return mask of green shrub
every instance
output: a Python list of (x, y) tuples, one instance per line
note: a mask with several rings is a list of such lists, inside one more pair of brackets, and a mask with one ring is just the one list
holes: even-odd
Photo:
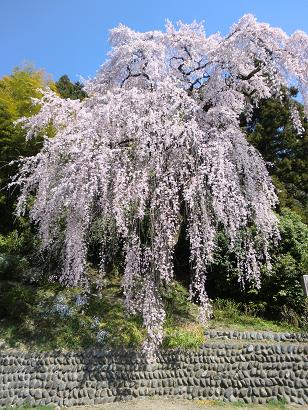
[(300, 218), (295, 212), (285, 209), (282, 213), (280, 220), (280, 226), (281, 240), (277, 247), (273, 251), (273, 259), (271, 272), (265, 269), (263, 273), (263, 279), (259, 297), (266, 301), (268, 305), (268, 311), (271, 316), (287, 321), (292, 324), (304, 327), (307, 326), (307, 298), (305, 298), (301, 282), (302, 276), (308, 272), (308, 226), (303, 223)]

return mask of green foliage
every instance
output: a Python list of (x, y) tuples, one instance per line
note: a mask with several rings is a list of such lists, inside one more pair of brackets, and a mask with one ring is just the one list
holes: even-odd
[(139, 318), (127, 318), (123, 304), (121, 292), (118, 281), (111, 279), (101, 292), (84, 293), (78, 288), (64, 288), (56, 284), (48, 283), (44, 286), (38, 287), (19, 283), (12, 287), (3, 295), (7, 304), (7, 311), (0, 324), (0, 335), (10, 346), (17, 347), (24, 346), (31, 348), (46, 350), (61, 348), (66, 349), (78, 349), (99, 346), (124, 347), (140, 346), (145, 334)]
[(21, 321), (23, 316), (27, 315), (31, 315), (33, 311), (32, 307), (33, 299), (33, 293), (31, 288), (20, 283), (5, 282), (1, 282), (1, 311), (0, 309), (1, 316), (13, 322), (18, 323)]
[(78, 99), (83, 100), (87, 95), (83, 89), (83, 85), (79, 82), (72, 83), (67, 75), (62, 75), (56, 83), (56, 87), (58, 92), (62, 98)]
[(214, 251), (214, 255), (213, 262), (210, 267), (207, 274), (207, 286), (209, 297), (212, 299), (219, 298), (241, 300), (243, 296), (243, 293), (238, 282), (238, 277), (239, 273), (237, 267), (236, 261), (233, 253), (228, 250), (228, 239), (223, 230), (220, 230), (217, 236), (217, 245)]
[(307, 307), (301, 282), (302, 276), (308, 272), (308, 226), (302, 222), (300, 217), (294, 212), (284, 209), (280, 218), (280, 226), (281, 240), (277, 247), (272, 250), (273, 266), (272, 271), (264, 270), (263, 279), (263, 286), (261, 290), (261, 295), (268, 303), (273, 315), (282, 307), (291, 309), (298, 314), (297, 324), (308, 325), (307, 316)]
[(41, 268), (42, 264), (37, 254), (37, 250), (38, 242), (32, 228), (27, 221), (19, 218), (17, 228), (5, 236), (0, 234), (0, 319), (5, 318), (14, 322), (18, 322), (22, 320), (23, 314), (31, 312), (32, 294), (31, 289), (36, 281), (43, 281), (44, 277), (41, 272)]
[[(40, 287), (20, 283), (16, 284), (1, 295), (7, 305), (7, 312), (0, 322), (0, 338), (4, 339), (10, 347), (44, 350), (59, 349), (76, 349), (105, 346), (110, 347), (132, 347), (139, 348), (146, 335), (140, 317), (127, 317), (123, 303), (119, 277), (111, 274), (106, 281), (105, 286), (99, 291), (94, 289), (86, 294), (79, 288), (64, 288), (56, 284), (48, 283)], [(166, 291), (165, 295), (167, 318), (165, 325), (165, 336), (162, 347), (169, 348), (196, 349), (204, 344), (204, 329), (197, 321), (198, 307), (187, 300), (187, 291), (183, 286), (176, 282), (172, 284), (170, 292)], [(298, 331), (298, 327), (268, 321), (257, 316), (258, 312), (255, 307), (250, 305), (246, 313), (243, 305), (230, 300), (217, 299), (214, 303), (214, 317), (207, 326), (211, 328), (233, 329), (243, 331), (249, 330)]]
[(163, 298), (166, 310), (165, 335), (163, 342), (163, 347), (168, 348), (179, 348), (186, 349), (199, 348), (204, 342), (204, 329), (198, 322), (197, 318), (198, 314), (198, 309), (196, 305), (188, 301), (188, 292), (186, 288), (178, 282), (174, 281), (163, 293)]
[(257, 304), (247, 303), (241, 303), (228, 299), (221, 299), (217, 298), (213, 303), (213, 319), (208, 323), (208, 327), (218, 329), (230, 329), (240, 331), (268, 331), (268, 330), (276, 332), (293, 331), (298, 331), (298, 327), (281, 323), (277, 321), (269, 321), (260, 317), (260, 306)]
[[(33, 274), (38, 261), (37, 249), (38, 245), (38, 240), (33, 231), (33, 227), (26, 220), (19, 218), (15, 229), (6, 235), (0, 235), (0, 280), (21, 280), (28, 271), (28, 278), (30, 274), (33, 280)], [(30, 266), (30, 261), (33, 261), (32, 266)], [(33, 263), (35, 259), (37, 263)]]
[[(282, 102), (277, 99), (268, 99), (263, 101), (255, 111), (251, 122), (245, 127), (248, 131), (248, 139), (259, 151), (265, 160), (269, 162), (269, 171), (277, 188), (280, 202), (280, 207), (288, 207), (300, 214), (305, 222), (308, 222), (308, 124), (303, 112), (303, 107), (291, 98), (286, 97)], [(298, 135), (292, 124), (290, 109), (290, 105), (296, 103), (301, 115), (302, 122), (304, 125), (305, 131), (303, 135)], [(297, 92), (295, 89), (290, 89), (291, 96), (296, 96)]]
[(173, 281), (162, 294), (164, 303), (166, 310), (166, 321), (170, 323), (170, 322), (174, 321), (179, 322), (190, 322), (194, 320), (196, 315), (196, 306), (188, 302), (189, 295), (187, 289), (177, 281)]
[[(140, 317), (127, 317), (123, 303), (122, 293), (119, 276), (113, 274), (108, 277), (104, 286), (100, 291), (94, 290), (86, 294), (77, 288), (64, 288), (56, 284), (48, 283), (39, 287), (19, 283), (8, 290), (3, 296), (7, 305), (7, 312), (0, 322), (0, 336), (11, 346), (32, 348), (47, 350), (59, 348), (66, 349), (77, 349), (97, 346), (120, 347), (132, 347), (139, 348), (146, 335)], [(164, 347), (175, 348), (198, 348), (204, 341), (203, 328), (197, 322), (197, 307), (187, 300), (187, 292), (179, 283), (174, 283), (171, 292), (166, 292), (167, 307), (166, 336), (164, 342)]]
[(0, 78), (0, 212), (1, 216), (0, 225), (0, 232), (5, 233), (9, 232), (13, 229), (14, 223), (14, 204), (16, 200), (17, 192), (7, 190), (7, 186), (11, 178), (17, 172), (17, 164), (10, 166), (10, 162), (16, 160), (22, 156), (30, 156), (35, 154), (41, 149), (42, 141), (40, 138), (26, 141), (24, 129), (19, 125), (13, 124), (18, 118), (35, 114), (39, 108), (33, 105), (31, 98), (40, 98), (41, 94), (39, 90), (43, 88), (47, 85), (53, 88), (53, 84), (42, 70), (36, 70), (31, 66), (21, 68), (16, 68), (11, 75)]
[(37, 113), (38, 108), (33, 105), (31, 98), (40, 98), (41, 96), (40, 89), (44, 88), (47, 85), (53, 89), (55, 88), (51, 80), (43, 70), (38, 70), (31, 66), (26, 66), (21, 68), (18, 67), (14, 69), (11, 75), (2, 77), (0, 80), (0, 105), (13, 121), (23, 116), (30, 116)]
[(294, 212), (288, 209), (284, 209), (280, 218), (280, 226), (281, 240), (277, 248), (272, 250), (273, 263), (273, 267), (271, 271), (265, 270), (263, 276), (263, 285), (261, 291), (261, 297), (266, 301), (273, 316), (280, 313), (281, 319), (288, 320), (295, 325), (308, 326), (308, 304), (304, 294), (301, 282), (303, 274), (307, 274), (308, 268), (308, 226), (302, 222), (300, 217)]
[(218, 245), (215, 254), (214, 262), (209, 271), (207, 284), (211, 298), (233, 299), (247, 314), (282, 321), (298, 327), (307, 327), (308, 307), (307, 297), (305, 298), (301, 282), (302, 276), (308, 272), (308, 226), (302, 222), (301, 217), (295, 212), (288, 209), (281, 209), (280, 222), (279, 227), (281, 239), (277, 246), (273, 246), (270, 251), (272, 259), (272, 269), (263, 268), (261, 280), (261, 289), (257, 290), (247, 284), (243, 290), (238, 282), (238, 273), (233, 253), (227, 251), (226, 243), (227, 239), (223, 232), (219, 232)]

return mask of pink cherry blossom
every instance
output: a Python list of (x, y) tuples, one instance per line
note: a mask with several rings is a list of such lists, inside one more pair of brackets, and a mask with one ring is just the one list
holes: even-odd
[[(25, 212), (29, 195), (36, 195), (29, 215), (38, 225), (43, 248), (51, 250), (62, 246), (62, 283), (87, 286), (86, 266), (88, 233), (95, 220), (100, 219), (102, 232), (101, 266), (103, 272), (105, 258), (111, 251), (114, 236), (122, 240), (125, 257), (123, 284), (126, 305), (129, 312), (142, 314), (148, 334), (144, 349), (152, 353), (162, 340), (165, 315), (160, 290), (172, 281), (174, 251), (184, 214), (188, 221), (187, 235), (190, 243), (190, 261), (194, 272), (191, 284), (191, 297), (199, 303), (201, 320), (206, 320), (211, 314), (210, 303), (206, 293), (206, 272), (212, 261), (219, 225), (223, 228), (238, 259), (240, 282), (250, 281), (260, 287), (260, 265), (266, 261), (270, 263), (268, 249), (270, 242), (278, 239), (277, 218), (273, 212), (277, 199), (266, 165), (258, 152), (248, 143), (240, 126), (240, 115), (250, 116), (253, 108), (263, 99), (274, 97), (282, 98), (289, 85), (297, 85), (308, 108), (308, 36), (301, 31), (289, 36), (281, 30), (256, 21), (252, 15), (245, 15), (225, 37), (218, 34), (206, 36), (202, 25), (197, 23), (173, 25), (168, 21), (165, 32), (155, 31), (140, 33), (121, 25), (111, 31), (111, 49), (108, 60), (102, 65), (95, 77), (86, 83), (87, 98), (81, 102), (61, 99), (50, 90), (44, 91), (44, 97), (35, 103), (42, 105), (39, 113), (23, 121), (30, 139), (51, 123), (56, 132), (55, 138), (45, 138), (44, 147), (38, 155), (23, 159), (14, 184), (19, 184), (21, 192), (17, 209), (20, 214)], [(302, 131), (295, 105), (292, 114), (295, 129)]]

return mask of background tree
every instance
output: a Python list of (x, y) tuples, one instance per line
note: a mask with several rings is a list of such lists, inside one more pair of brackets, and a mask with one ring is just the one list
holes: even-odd
[(62, 75), (59, 79), (55, 84), (58, 92), (62, 98), (78, 99), (81, 100), (85, 98), (86, 97), (86, 93), (83, 88), (85, 87), (79, 82), (72, 83), (67, 75)]
[[(287, 206), (295, 211), (300, 215), (307, 224), (308, 220), (308, 126), (301, 104), (294, 100), (298, 91), (291, 87), (290, 92), (290, 96), (286, 96), (283, 100), (272, 98), (261, 102), (258, 108), (255, 109), (251, 120), (246, 126), (248, 133), (248, 139), (259, 151), (263, 157), (268, 163), (268, 168), (278, 192), (280, 207), (283, 208)], [(296, 105), (300, 114), (303, 127), (303, 132), (299, 135), (294, 128), (292, 120), (292, 105)]]

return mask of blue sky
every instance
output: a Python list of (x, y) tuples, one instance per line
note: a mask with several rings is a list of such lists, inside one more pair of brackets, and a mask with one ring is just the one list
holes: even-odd
[(280, 27), (290, 34), (297, 29), (308, 31), (308, 0), (171, 0), (10, 0), (0, 0), (1, 23), (0, 28), (0, 77), (11, 72), (14, 67), (29, 62), (51, 74), (55, 80), (67, 73), (74, 81), (78, 80), (80, 75), (84, 77), (93, 76), (98, 68), (104, 61), (109, 48), (108, 41), (108, 30), (121, 23), (125, 24), (136, 30), (144, 31), (164, 28), (165, 18), (174, 21), (180, 20), (187, 22), (204, 20), (207, 34), (218, 31), (225, 34), (232, 23), (236, 21), (245, 13), (253, 13), (258, 19)]

